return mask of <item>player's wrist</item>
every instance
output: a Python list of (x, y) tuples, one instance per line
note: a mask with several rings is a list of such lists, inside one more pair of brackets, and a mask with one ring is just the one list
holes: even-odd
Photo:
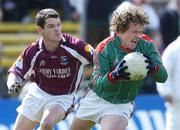
[(153, 69), (150, 69), (149, 73), (157, 73), (159, 70), (159, 65), (155, 63), (154, 64), (152, 68)]
[(117, 83), (117, 81), (119, 80), (115, 79), (113, 72), (109, 72), (107, 75), (108, 80), (113, 84)]

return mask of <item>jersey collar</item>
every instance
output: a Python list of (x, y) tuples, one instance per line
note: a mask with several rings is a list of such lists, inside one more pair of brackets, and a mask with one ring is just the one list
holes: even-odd
[(132, 52), (132, 50), (128, 48), (123, 47), (122, 45), (121, 38), (116, 34), (115, 33), (115, 38), (118, 44), (118, 46), (119, 48), (127, 53)]
[[(38, 45), (39, 43), (39, 49), (42, 50), (46, 50), (43, 40), (43, 38), (42, 36), (39, 40)], [(62, 34), (61, 36), (61, 40), (59, 45), (62, 44), (66, 44), (66, 40)]]

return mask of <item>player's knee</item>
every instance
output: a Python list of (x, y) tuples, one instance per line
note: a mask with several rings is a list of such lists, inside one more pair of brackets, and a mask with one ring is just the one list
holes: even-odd
[(45, 120), (40, 123), (40, 128), (44, 130), (51, 130), (52, 129), (54, 124), (53, 123), (53, 122), (49, 120)]

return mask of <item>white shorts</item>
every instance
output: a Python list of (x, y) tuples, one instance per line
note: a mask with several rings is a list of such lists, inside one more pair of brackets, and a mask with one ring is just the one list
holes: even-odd
[(113, 104), (103, 99), (98, 96), (91, 90), (90, 90), (86, 96), (85, 98), (80, 101), (80, 105), (77, 111), (76, 116), (78, 118), (84, 120), (90, 120), (95, 122), (96, 123), (100, 123), (100, 121), (103, 116), (110, 115), (117, 115), (125, 117), (128, 121), (129, 120), (134, 109), (134, 103), (120, 104)]
[(55, 96), (47, 93), (42, 90), (38, 87), (36, 83), (29, 83), (28, 86), (24, 86), (24, 87), (28, 87), (28, 91), (24, 98), (23, 97), (22, 103), (17, 109), (18, 113), (23, 115), (32, 121), (36, 122), (40, 122), (44, 110), (51, 105), (55, 104), (59, 104), (65, 111), (73, 104), (73, 95), (60, 95)]

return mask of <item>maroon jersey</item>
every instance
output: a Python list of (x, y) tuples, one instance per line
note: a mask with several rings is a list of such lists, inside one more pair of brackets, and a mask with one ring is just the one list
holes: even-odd
[(29, 79), (34, 82), (36, 82), (39, 87), (46, 92), (53, 95), (58, 95), (71, 93), (77, 89), (80, 83), (83, 71), (83, 67), (91, 62), (92, 62), (93, 56), (93, 48), (88, 44), (68, 34), (63, 34), (59, 45), (55, 52), (51, 52), (47, 51), (43, 42), (42, 38), (39, 39), (35, 42), (29, 45), (22, 53), (16, 61), (9, 70), (9, 72), (12, 72), (19, 76), (22, 80)]

